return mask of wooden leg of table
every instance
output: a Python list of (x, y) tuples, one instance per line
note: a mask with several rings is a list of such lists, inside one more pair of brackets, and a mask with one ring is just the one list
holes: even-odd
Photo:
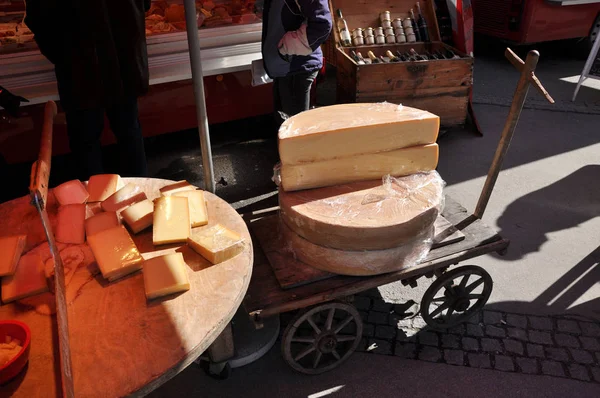
[(234, 347), (234, 343), (231, 324), (230, 322), (219, 336), (208, 349), (208, 353), (211, 361), (216, 363), (223, 362), (233, 357), (235, 353)]

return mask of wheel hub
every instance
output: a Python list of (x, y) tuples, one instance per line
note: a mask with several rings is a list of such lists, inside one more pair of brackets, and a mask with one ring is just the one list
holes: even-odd
[(322, 353), (330, 353), (334, 350), (337, 345), (337, 340), (334, 335), (330, 334), (327, 334), (321, 337), (320, 337), (318, 341), (317, 346)]

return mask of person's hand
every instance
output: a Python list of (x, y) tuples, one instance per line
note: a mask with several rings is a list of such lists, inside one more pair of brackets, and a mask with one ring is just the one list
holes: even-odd
[(11, 116), (16, 117), (18, 116), (18, 112), (21, 102), (29, 102), (28, 100), (20, 96), (16, 96), (6, 89), (0, 85), (0, 107), (4, 108)]
[(298, 30), (286, 32), (285, 34), (278, 44), (278, 49), (280, 54), (285, 57), (286, 56), (296, 55), (305, 56), (312, 54), (313, 51), (308, 42), (306, 28), (307, 30), (307, 26), (304, 22)]

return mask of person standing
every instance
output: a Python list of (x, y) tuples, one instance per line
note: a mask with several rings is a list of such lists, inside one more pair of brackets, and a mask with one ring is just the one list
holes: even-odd
[(286, 116), (292, 116), (309, 109), (310, 103), (310, 89), (319, 71), (323, 65), (323, 56), (320, 47), (327, 39), (332, 29), (332, 19), (327, 0), (265, 0), (263, 12), (262, 47), (263, 61), (266, 73), (273, 79), (274, 93), (274, 105), (278, 128), (282, 121), (279, 112), (283, 112)]
[(91, 175), (104, 173), (100, 139), (104, 126), (105, 113), (117, 141), (121, 164), (120, 174), (131, 176), (145, 176), (147, 172), (146, 158), (142, 133), (138, 115), (137, 97), (148, 93), (149, 78), (145, 31), (145, 12), (150, 8), (150, 0), (98, 0), (88, 1), (66, 0), (27, 0), (25, 22), (32, 32), (42, 54), (54, 64), (61, 105), (65, 111), (70, 148), (77, 163), (77, 172), (79, 179), (88, 179)]

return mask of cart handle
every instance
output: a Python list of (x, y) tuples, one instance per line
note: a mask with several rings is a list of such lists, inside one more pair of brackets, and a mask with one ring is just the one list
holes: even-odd
[(49, 177), (51, 166), (52, 142), (53, 125), (55, 117), (57, 113), (57, 105), (52, 101), (48, 101), (45, 106), (43, 123), (40, 144), (40, 148), (38, 160), (33, 163), (30, 176), (30, 183), (29, 190), (31, 195), (32, 203), (37, 196), (41, 209), (45, 208), (47, 201)]

